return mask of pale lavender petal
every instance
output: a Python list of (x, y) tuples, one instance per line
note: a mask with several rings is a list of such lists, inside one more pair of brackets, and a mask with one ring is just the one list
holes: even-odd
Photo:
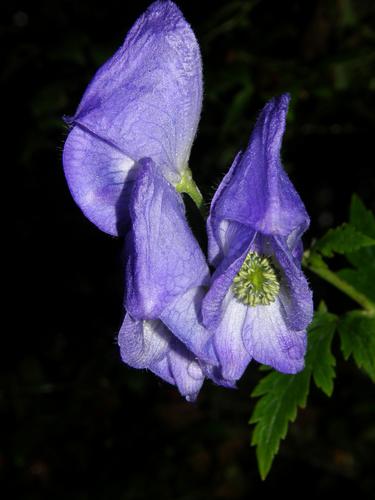
[[(108, 179), (113, 172), (122, 171), (116, 178), (126, 182), (127, 166), (147, 156), (152, 158), (166, 177), (175, 184), (179, 182), (182, 171), (186, 168), (201, 112), (202, 96), (202, 75), (200, 51), (194, 34), (178, 8), (172, 1), (155, 1), (137, 21), (128, 34), (124, 43), (113, 56), (98, 71), (84, 94), (75, 116), (67, 121), (73, 126), (64, 149), (64, 169), (75, 200), (89, 218), (103, 230), (111, 234), (118, 234), (115, 206), (121, 195), (121, 189), (111, 190), (104, 196), (102, 192), (109, 184)], [(99, 198), (100, 204), (94, 203)]]
[(226, 177), (215, 198), (208, 224), (208, 234), (217, 241), (210, 241), (211, 254), (209, 259), (213, 261), (218, 251), (219, 244), (218, 239), (219, 226), (222, 220), (234, 221), (246, 225), (251, 229), (267, 235), (277, 235), (286, 237), (294, 232), (296, 242), (309, 225), (309, 219), (303, 204), (283, 168), (281, 164), (280, 155), (281, 142), (285, 127), (285, 121), (289, 100), (289, 96), (285, 94), (277, 98), (273, 99), (265, 106), (258, 119), (250, 140), (248, 147), (241, 157), (237, 157), (230, 171)]
[(247, 320), (248, 308), (236, 300), (230, 289), (224, 298), (222, 306), (223, 312), (221, 320), (214, 333), (214, 344), (220, 363), (222, 377), (229, 381), (236, 381), (241, 377), (252, 357), (248, 350), (245, 348), (242, 337), (242, 332)]
[(201, 308), (202, 300), (205, 294), (205, 287), (200, 287), (192, 288), (166, 306), (159, 317), (163, 322), (173, 333), (178, 338), (186, 345), (189, 350), (197, 356), (200, 360), (213, 365), (218, 365), (218, 361), (212, 343), (212, 334), (201, 324)]
[(171, 338), (171, 334), (159, 320), (142, 321), (134, 320), (127, 312), (118, 336), (118, 342), (122, 359), (127, 364), (135, 368), (149, 368), (152, 363), (157, 362), (167, 355)]
[(149, 367), (150, 371), (151, 371), (156, 375), (165, 381), (172, 385), (176, 385), (174, 377), (172, 373), (170, 363), (168, 357), (169, 356), (166, 356), (160, 360), (153, 362)]
[(204, 381), (204, 375), (198, 361), (186, 348), (179, 340), (175, 339), (171, 344), (171, 348), (168, 353), (169, 366), (175, 382), (181, 394), (190, 402), (195, 401)]
[(284, 373), (296, 373), (300, 371), (304, 368), (304, 357), (306, 350), (306, 330), (295, 331), (290, 329), (286, 324), (282, 314), (282, 304), (278, 298), (276, 301), (268, 305), (259, 305), (255, 307), (248, 307), (247, 312), (246, 321), (242, 330), (242, 337), (244, 345), (248, 353), (258, 362), (271, 366), (277, 370)]
[[(280, 159), (280, 150), (289, 100), (288, 94), (270, 101), (260, 114), (246, 150), (242, 155), (238, 155), (214, 196), (207, 225), (209, 241), (209, 260), (216, 268), (212, 278), (211, 286), (202, 304), (202, 315), (205, 326), (214, 333), (214, 342), (224, 377), (235, 379), (241, 376), (250, 357), (286, 373), (296, 373), (303, 368), (306, 345), (306, 329), (312, 318), (313, 310), (312, 295), (305, 277), (301, 269), (302, 248), (301, 237), (308, 226), (309, 219), (302, 202), (282, 167)], [(241, 303), (233, 294), (231, 285), (249, 250), (267, 258), (278, 273), (280, 289), (275, 301), (267, 305), (249, 305)]]
[(122, 360), (131, 367), (148, 369), (170, 384), (176, 385), (183, 396), (189, 401), (195, 401), (204, 380), (204, 375), (201, 367), (197, 359), (168, 329), (160, 320), (135, 320), (127, 313), (120, 331), (118, 339)]
[[(208, 249), (209, 262), (216, 266), (220, 259), (227, 255), (231, 242), (236, 240), (235, 235), (232, 237), (233, 230), (232, 228), (240, 230), (239, 226), (243, 226), (244, 225), (234, 223), (226, 218), (221, 209), (223, 195), (225, 197), (226, 190), (231, 183), (241, 157), (240, 153), (236, 155), (236, 156), (229, 170), (220, 183), (215, 193), (211, 202), (210, 211), (207, 221)], [(246, 231), (247, 226), (245, 226)]]
[(273, 248), (274, 257), (279, 270), (281, 279), (279, 297), (282, 308), (282, 315), (287, 326), (292, 330), (304, 330), (312, 320), (313, 314), (313, 309), (312, 292), (309, 287), (307, 280), (303, 272), (285, 243), (282, 238), (277, 237), (270, 240)]
[(126, 307), (133, 317), (139, 319), (153, 319), (158, 318), (165, 307), (188, 290), (208, 282), (209, 272), (204, 256), (186, 221), (182, 199), (172, 186), (161, 175), (151, 160), (144, 160), (140, 162), (132, 194), (130, 208), (130, 214), (132, 222), (132, 229), (129, 234), (127, 247), (130, 255), (127, 266), (127, 284)]
[(94, 135), (78, 127), (74, 127), (67, 139), (64, 147), (63, 160), (65, 174), (72, 196), (87, 218), (105, 232), (113, 235), (124, 234), (129, 221), (128, 208), (130, 188), (134, 177), (134, 161), (117, 148)]
[[(240, 269), (245, 259), (248, 252), (248, 247), (242, 254), (225, 268), (222, 267), (215, 271), (214, 275), (212, 276), (211, 285), (202, 303), (202, 317), (203, 323), (209, 331), (214, 331), (221, 321), (226, 306), (224, 300), (233, 282), (234, 278)], [(226, 259), (222, 260), (225, 264)]]

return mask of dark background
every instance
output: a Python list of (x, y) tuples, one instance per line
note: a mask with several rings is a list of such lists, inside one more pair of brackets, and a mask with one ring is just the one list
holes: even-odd
[[(334, 347), (338, 357), (336, 389), (331, 400), (313, 389), (306, 410), (300, 411), (265, 483), (259, 480), (247, 422), (255, 402), (249, 398), (259, 376), (257, 364), (250, 366), (235, 392), (206, 383), (196, 404), (187, 404), (175, 390), (148, 373), (130, 369), (120, 362), (115, 336), (121, 323), (123, 286), (122, 242), (97, 231), (83, 216), (72, 200), (62, 173), (61, 154), (67, 131), (61, 119), (63, 114), (73, 114), (83, 92), (97, 68), (117, 49), (131, 25), (150, 2), (73, 0), (23, 2), (16, 0), (3, 3), (1, 18), (1, 103), (4, 144), (2, 150), (3, 172), (10, 173), (12, 180), (3, 183), (2, 196), (12, 195), (2, 219), (12, 221), (15, 263), (11, 268), (17, 306), (10, 327), (3, 328), (0, 398), (0, 498), (51, 499), (140, 499), (157, 498), (179, 500), (250, 498), (251, 494), (332, 495), (340, 491), (368, 499), (374, 491), (375, 428), (373, 384), (350, 362), (342, 362), (337, 341)], [(179, 5), (195, 31), (201, 47), (204, 65), (205, 97), (201, 123), (190, 161), (194, 175), (208, 201), (236, 152), (245, 146), (256, 115), (269, 97), (288, 90), (293, 97), (283, 148), (283, 161), (313, 220), (305, 239), (306, 244), (331, 226), (346, 221), (351, 192), (355, 191), (374, 209), (375, 79), (375, 23), (373, 0), (283, 1), (216, 1), (179, 1)], [(331, 311), (339, 313), (355, 305), (310, 275), (316, 302), (324, 297)], [(191, 209), (191, 224), (199, 230), (198, 215)]]

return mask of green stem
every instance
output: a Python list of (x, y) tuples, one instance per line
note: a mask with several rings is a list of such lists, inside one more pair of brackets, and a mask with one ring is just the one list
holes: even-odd
[(204, 202), (203, 197), (199, 189), (193, 180), (191, 170), (188, 168), (186, 168), (183, 173), (180, 182), (176, 186), (176, 190), (181, 193), (185, 193), (189, 195), (194, 202), (204, 218), (205, 214), (204, 207)]
[(310, 258), (308, 251), (303, 258), (303, 265), (311, 271), (347, 295), (360, 305), (368, 312), (372, 315), (375, 315), (375, 304), (371, 301), (363, 294), (328, 268), (325, 264), (323, 265), (319, 262), (323, 262), (320, 258), (316, 259), (319, 264), (314, 264), (314, 259), (312, 254)]

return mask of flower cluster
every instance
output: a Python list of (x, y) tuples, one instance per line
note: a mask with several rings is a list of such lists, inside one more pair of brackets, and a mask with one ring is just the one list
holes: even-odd
[(252, 358), (285, 373), (295, 373), (303, 369), (306, 346), (306, 328), (312, 319), (312, 296), (301, 268), (302, 246), (301, 237), (310, 222), (302, 202), (281, 165), (280, 151), (289, 99), (287, 94), (270, 101), (261, 112), (245, 152), (238, 154), (212, 200), (207, 226), (209, 246), (208, 259), (214, 270), (211, 277), (206, 259), (187, 222), (181, 192), (187, 182), (197, 190), (191, 179), (188, 161), (199, 120), (202, 102), (202, 72), (199, 48), (193, 32), (174, 3), (168, 0), (158, 0), (139, 18), (114, 56), (99, 69), (86, 91), (76, 113), (68, 122), (71, 128), (64, 147), (63, 159), (65, 174), (74, 199), (88, 218), (102, 230), (125, 239), (126, 270), (125, 317), (117, 339), (123, 361), (132, 367), (149, 369), (164, 380), (177, 386), (181, 394), (191, 401), (195, 399), (206, 377), (223, 386), (232, 387), (241, 376)]

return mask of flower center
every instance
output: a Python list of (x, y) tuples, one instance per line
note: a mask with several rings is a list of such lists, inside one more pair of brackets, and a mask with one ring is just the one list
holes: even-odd
[(279, 279), (275, 270), (271, 263), (269, 258), (261, 255), (254, 251), (250, 251), (247, 256), (240, 270), (233, 280), (232, 289), (235, 296), (239, 301), (246, 305), (254, 306), (259, 305), (268, 305), (275, 301), (280, 289)]

